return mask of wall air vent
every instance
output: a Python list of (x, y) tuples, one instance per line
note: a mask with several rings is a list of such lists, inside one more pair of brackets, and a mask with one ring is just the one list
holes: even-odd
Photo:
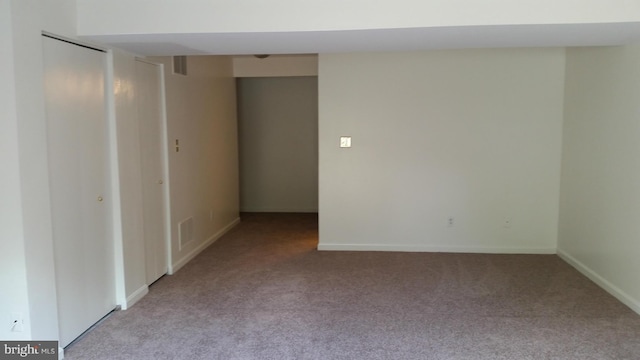
[(179, 238), (179, 244), (180, 250), (187, 244), (193, 240), (193, 218), (189, 217), (178, 224)]
[(187, 75), (187, 56), (173, 56), (173, 72), (174, 74)]

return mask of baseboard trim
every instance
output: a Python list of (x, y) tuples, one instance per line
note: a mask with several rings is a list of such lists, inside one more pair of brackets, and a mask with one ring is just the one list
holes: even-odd
[(390, 245), (368, 244), (327, 244), (319, 243), (318, 250), (323, 251), (378, 251), (401, 252), (439, 252), (462, 253), (476, 253), (499, 254), (556, 254), (556, 248), (518, 248), (496, 247), (454, 247), (440, 246), (418, 245)]
[(136, 290), (130, 295), (127, 297), (126, 302), (122, 308), (122, 310), (126, 310), (131, 307), (146, 295), (149, 293), (148, 285), (145, 284)]
[(175, 273), (205, 249), (216, 241), (233, 228), (240, 223), (240, 218), (237, 218), (234, 220), (219, 231), (213, 235), (182, 258), (171, 265), (168, 271), (169, 276), (170, 275)]
[(296, 208), (244, 208), (240, 210), (240, 212), (257, 213), (318, 213), (318, 208), (302, 208), (304, 209)]
[(624, 304), (640, 315), (640, 302), (615, 285), (604, 278), (562, 249), (557, 249), (557, 255), (577, 270)]

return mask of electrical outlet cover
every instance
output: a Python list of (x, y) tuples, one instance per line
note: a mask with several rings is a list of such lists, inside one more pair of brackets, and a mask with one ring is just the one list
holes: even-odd
[(13, 332), (23, 332), (24, 330), (24, 320), (21, 313), (11, 313), (10, 318), (10, 331)]

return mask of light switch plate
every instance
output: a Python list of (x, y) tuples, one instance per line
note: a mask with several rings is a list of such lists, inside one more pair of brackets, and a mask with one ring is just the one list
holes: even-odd
[(340, 147), (343, 148), (350, 148), (351, 146), (351, 136), (343, 136), (341, 137), (340, 138)]

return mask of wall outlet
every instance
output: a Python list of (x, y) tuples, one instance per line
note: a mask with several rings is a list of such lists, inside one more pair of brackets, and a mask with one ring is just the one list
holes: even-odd
[(448, 216), (447, 223), (447, 227), (454, 227), (454, 218), (455, 217), (451, 216), (449, 218)]
[(21, 313), (11, 313), (10, 316), (10, 331), (13, 332), (23, 332), (24, 330), (24, 321), (23, 317)]

